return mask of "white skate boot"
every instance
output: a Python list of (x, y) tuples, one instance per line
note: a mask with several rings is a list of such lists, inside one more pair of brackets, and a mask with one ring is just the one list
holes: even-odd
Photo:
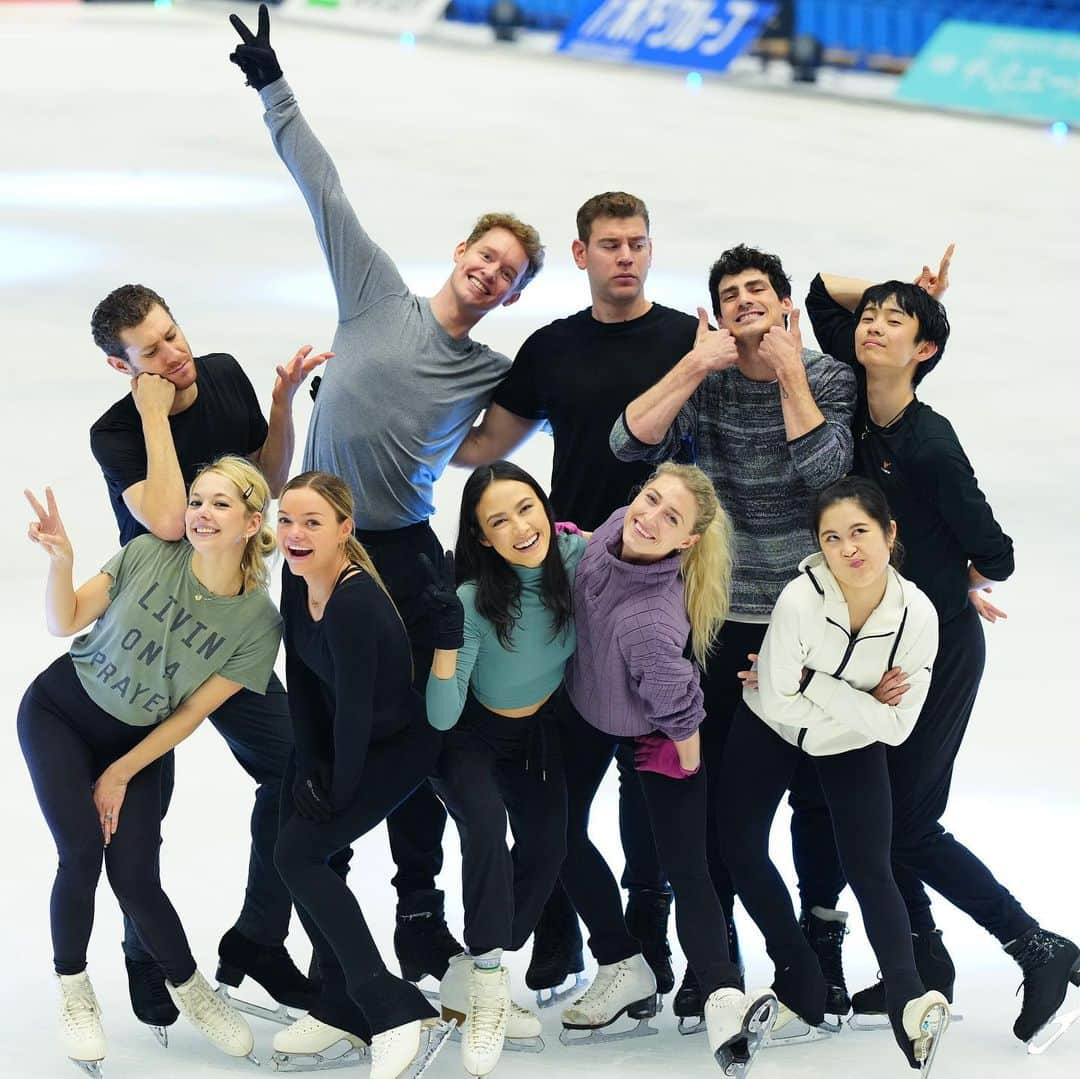
[(902, 1022), (905, 1034), (911, 1041), (914, 1058), (920, 1068), (920, 1076), (929, 1076), (942, 1037), (950, 1024), (950, 1008), (944, 995), (936, 991), (930, 991), (910, 1001), (905, 1005), (902, 1016)]
[(258, 1064), (253, 1054), (254, 1041), (252, 1033), (245, 1019), (213, 991), (201, 973), (197, 970), (189, 980), (177, 987), (166, 981), (169, 993), (181, 1014), (205, 1037), (218, 1049), (230, 1056), (245, 1057)]
[(87, 975), (85, 971), (75, 975), (57, 975), (62, 997), (60, 1019), (62, 1040), (65, 1052), (76, 1066), (87, 1075), (99, 1079), (102, 1075), (101, 1065), (106, 1053), (106, 1042), (101, 1020), (101, 1010)]
[[(453, 1036), (459, 1040), (467, 1017), (470, 971), (474, 965), (473, 958), (464, 952), (451, 958), (447, 972), (440, 985), (439, 999), (443, 1021), (457, 1020), (457, 1029)], [(537, 1015), (528, 1009), (517, 1004), (511, 998), (504, 1047), (506, 1051), (535, 1052), (543, 1051), (542, 1025)]]
[(778, 1002), (772, 990), (760, 990), (745, 994), (736, 988), (722, 988), (715, 991), (707, 998), (704, 1008), (706, 1028), (710, 1048), (724, 1076), (745, 1077), (750, 1070), (756, 1053), (771, 1030), (778, 1011)]
[[(641, 953), (616, 963), (599, 967), (595, 978), (587, 991), (562, 1013), (563, 1030), (559, 1040), (566, 1045), (585, 1045), (652, 1035), (659, 1032), (647, 1022), (660, 1010), (661, 1004), (657, 993), (655, 976)], [(638, 1023), (629, 1030), (604, 1034), (601, 1029), (611, 1025), (624, 1014)], [(586, 1036), (574, 1037), (571, 1031), (587, 1031)]]
[(352, 1065), (367, 1060), (370, 1054), (367, 1043), (357, 1035), (330, 1025), (308, 1014), (274, 1035), (271, 1066), (274, 1070), (287, 1072), (325, 1070)]
[(370, 1079), (415, 1079), (425, 1071), (439, 1052), (455, 1026), (454, 1022), (447, 1023), (431, 1019), (422, 1021), (416, 1020), (374, 1035), (371, 1045), (371, 1062)]
[(462, 1058), (464, 1069), (470, 1076), (481, 1077), (489, 1075), (497, 1065), (503, 1048), (510, 1014), (509, 977), (506, 968), (478, 968), (474, 964), (469, 972), (469, 985), (467, 1017), (462, 1029)]

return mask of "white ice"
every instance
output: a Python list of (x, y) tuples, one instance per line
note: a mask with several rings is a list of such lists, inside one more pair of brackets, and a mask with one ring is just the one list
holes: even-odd
[[(643, 72), (555, 60), (508, 48), (399, 47), (394, 41), (281, 24), (273, 40), (309, 120), (334, 155), (361, 218), (419, 291), (435, 290), (472, 218), (491, 208), (511, 208), (538, 226), (549, 244), (549, 266), (516, 306), (488, 317), (476, 336), (512, 354), (533, 328), (588, 304), (587, 283), (568, 258), (575, 208), (592, 193), (618, 187), (641, 193), (652, 209), (656, 265), (648, 287), (652, 298), (689, 310), (706, 301), (706, 268), (724, 246), (744, 240), (781, 253), (801, 295), (818, 268), (876, 278), (913, 275), (953, 240), (958, 244), (948, 308), (956, 332), (923, 397), (953, 420), (1018, 554), (1016, 577), (994, 593), (1010, 620), (988, 628), (990, 667), (958, 768), (947, 822), (1049, 928), (1080, 935), (1077, 852), (1080, 739), (1076, 685), (1080, 542), (1076, 268), (1080, 143), (1028, 127), (736, 87), (712, 81), (692, 94), (677, 73)], [(267, 406), (275, 366), (304, 342), (327, 348), (335, 325), (332, 294), (305, 206), (269, 143), (257, 98), (226, 58), (235, 41), (223, 10), (0, 5), (3, 150), (0, 162), (0, 285), (3, 289), (5, 504), (12, 513), (12, 558), (3, 563), (3, 818), (7, 839), (0, 977), (0, 1069), (23, 1079), (74, 1074), (58, 1048), (46, 909), (55, 857), (14, 737), (14, 713), (25, 686), (65, 645), (46, 636), (42, 614), (44, 557), (26, 541), (22, 488), (53, 485), (78, 551), (77, 575), (90, 575), (116, 547), (115, 527), (87, 438), (89, 423), (128, 388), (91, 345), (87, 324), (93, 304), (118, 283), (142, 280), (166, 296), (196, 351), (228, 350), (240, 358)], [(237, 912), (245, 872), (251, 785), (208, 724), (179, 751), (177, 792), (166, 826), (162, 873), (204, 971), (212, 976), (218, 938)], [(958, 967), (957, 1002), (966, 1019), (949, 1034), (934, 1075), (1063, 1079), (1080, 1074), (1080, 1030), (1031, 1059), (1011, 1033), (1020, 973), (990, 937), (942, 901), (935, 906)], [(180, 1022), (164, 1052), (129, 1013), (116, 905), (103, 880), (89, 962), (107, 1023), (109, 1076), (248, 1075), (251, 1065), (222, 1058)], [(714, 1069), (702, 1038), (679, 1038), (666, 1011), (655, 1039), (574, 1051), (557, 1044), (557, 1016), (544, 1017), (548, 1049), (539, 1056), (503, 1056), (499, 1076), (705, 1074)], [(845, 1034), (834, 1042), (772, 1053), (756, 1064), (756, 1077), (907, 1075), (890, 1034)], [(358, 843), (352, 879), (377, 937), (389, 949), (394, 904), (383, 830)], [(846, 953), (849, 986), (867, 985), (876, 967), (855, 913)], [(597, 800), (593, 832), (620, 870), (613, 785)], [(444, 874), (451, 926), (461, 928), (457, 838), (449, 827)], [(450, 543), (462, 473), (441, 480), (436, 528)], [(740, 914), (751, 983), (766, 983), (772, 973), (751, 922)], [(546, 480), (551, 444), (540, 435), (519, 456)], [(459, 1074), (458, 1048), (449, 1046), (431, 1072), (434, 1077)], [(778, 816), (774, 850), (789, 871), (785, 813)], [(258, 1053), (266, 1060), (273, 1028), (255, 1021)], [(521, 1000), (527, 953), (508, 959)], [(301, 444), (311, 401), (301, 393), (296, 410)], [(289, 944), (303, 964), (308, 946), (298, 929)]]

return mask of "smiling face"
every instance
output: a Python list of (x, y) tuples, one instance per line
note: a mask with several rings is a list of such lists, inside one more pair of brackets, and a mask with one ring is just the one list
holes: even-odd
[(186, 338), (167, 311), (159, 305), (155, 305), (139, 325), (120, 330), (118, 336), (124, 347), (124, 355), (120, 357), (109, 357), (110, 365), (134, 377), (146, 373), (160, 376), (173, 383), (178, 392), (187, 389), (196, 382), (195, 364)]
[(642, 294), (651, 263), (652, 246), (645, 220), (642, 216), (624, 217), (598, 217), (592, 222), (588, 241), (574, 240), (572, 250), (576, 265), (587, 272), (593, 301), (614, 306), (633, 304)]
[(280, 500), (277, 527), (277, 540), (280, 551), (294, 574), (305, 577), (317, 577), (323, 574), (331, 574), (339, 569), (345, 540), (352, 533), (353, 523), (350, 517), (340, 522), (333, 507), (321, 494), (309, 487), (298, 487), (286, 491)]
[(765, 271), (753, 268), (741, 272), (721, 277), (717, 285), (717, 308), (719, 320), (738, 342), (748, 342), (761, 339), (773, 326), (783, 326), (785, 317), (792, 309), (791, 297), (780, 299)]
[(904, 312), (893, 297), (887, 297), (880, 303), (866, 303), (855, 329), (855, 347), (857, 360), (866, 368), (891, 369), (900, 372), (908, 370), (913, 376), (918, 364), (937, 354), (937, 346), (928, 341), (918, 342), (919, 322), (915, 317)]
[(623, 561), (639, 563), (657, 562), (676, 551), (680, 552), (694, 545), (701, 537), (693, 531), (697, 510), (695, 498), (682, 481), (674, 476), (661, 474), (651, 480), (627, 508), (623, 525), (621, 557)]
[(829, 568), (844, 591), (861, 589), (880, 586), (889, 565), (891, 549), (896, 537), (896, 525), (893, 521), (886, 533), (881, 526), (863, 507), (857, 499), (849, 498), (835, 502), (822, 512), (818, 528), (818, 540)]
[(543, 505), (533, 489), (527, 484), (518, 480), (503, 479), (492, 482), (485, 489), (476, 506), (476, 519), (482, 545), (490, 547), (508, 563), (528, 568), (535, 568), (541, 565), (547, 555), (551, 541), (551, 526)]
[(464, 308), (485, 313), (501, 305), (510, 305), (521, 295), (518, 287), (529, 267), (528, 254), (519, 240), (508, 229), (496, 227), (483, 234), (471, 245), (459, 244), (454, 253), (454, 268), (451, 275), (451, 286), (457, 300)]
[(192, 483), (185, 512), (185, 527), (187, 538), (201, 555), (235, 549), (239, 557), (247, 540), (259, 530), (263, 518), (260, 512), (249, 513), (239, 490), (233, 482), (215, 471), (205, 471)]

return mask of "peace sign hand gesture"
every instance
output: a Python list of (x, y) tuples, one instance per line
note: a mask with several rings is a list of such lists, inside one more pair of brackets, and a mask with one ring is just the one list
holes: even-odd
[(950, 243), (946, 249), (940, 262), (937, 274), (933, 274), (928, 266), (924, 265), (921, 272), (916, 278), (914, 283), (925, 291), (933, 298), (940, 301), (949, 286), (949, 271), (954, 250), (956, 244)]
[(260, 4), (258, 12), (258, 30), (254, 36), (237, 14), (230, 14), (230, 22), (243, 41), (229, 56), (230, 61), (240, 67), (246, 77), (246, 84), (259, 91), (282, 77), (283, 73), (269, 39), (269, 13), (265, 4)]
[(54, 564), (71, 566), (73, 562), (73, 549), (59, 514), (53, 492), (50, 486), (45, 488), (46, 506), (42, 506), (29, 489), (23, 491), (38, 519), (30, 524), (28, 530), (29, 539), (43, 547)]
[(447, 550), (437, 567), (426, 554), (421, 553), (419, 559), (428, 583), (420, 596), (428, 611), (432, 626), (435, 649), (453, 651), (461, 648), (464, 641), (464, 608), (456, 591), (454, 554)]

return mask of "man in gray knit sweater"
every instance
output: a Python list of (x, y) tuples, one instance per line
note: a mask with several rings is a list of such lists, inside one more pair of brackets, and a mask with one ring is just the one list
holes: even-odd
[[(701, 729), (703, 761), (709, 777), (709, 867), (722, 903), (730, 910), (732, 883), (721, 858), (723, 830), (734, 823), (720, 820), (715, 788), (731, 719), (742, 693), (738, 673), (760, 647), (774, 603), (783, 587), (797, 575), (798, 562), (817, 548), (808, 524), (811, 495), (850, 471), (853, 449), (851, 426), (856, 394), (855, 378), (845, 364), (802, 345), (798, 311), (792, 308), (790, 281), (776, 256), (741, 245), (724, 252), (709, 273), (709, 291), (719, 329), (710, 330), (705, 309), (699, 309), (699, 327), (694, 347), (663, 379), (631, 402), (613, 424), (610, 439), (613, 452), (623, 460), (664, 461), (689, 443), (697, 463), (710, 477), (735, 529), (736, 552), (730, 614), (702, 680), (707, 718)], [(800, 827), (829, 827), (828, 818), (801, 816), (793, 831), (795, 862), (806, 907), (803, 924), (810, 936), (826, 934), (840, 914), (814, 905), (813, 895), (830, 895), (832, 878), (815, 884), (814, 873), (830, 875), (834, 866), (817, 866), (803, 852), (815, 849), (800, 836)]]
[[(260, 4), (257, 34), (253, 34), (235, 14), (230, 18), (242, 41), (230, 56), (260, 95), (273, 143), (306, 200), (337, 293), (338, 317), (333, 353), (315, 403), (304, 454), (304, 468), (333, 472), (347, 481), (354, 498), (357, 536), (368, 550), (400, 612), (411, 641), (417, 687), (422, 691), (431, 667), (433, 644), (429, 615), (420, 595), (426, 579), (419, 561), (421, 553), (440, 565), (443, 550), (427, 520), (434, 511), (432, 487), (510, 366), (509, 358), (471, 339), (469, 333), (486, 313), (514, 302), (542, 266), (544, 253), (536, 230), (509, 214), (485, 214), (454, 251), (451, 275), (432, 298), (417, 296), (406, 286), (391, 258), (367, 235), (344, 192), (334, 163), (305, 120), (269, 41), (269, 12)], [(388, 819), (391, 848), (397, 866), (398, 920), (394, 947), (406, 978), (443, 977), (449, 957), (462, 949), (445, 929), (442, 894), (433, 885), (442, 862), (441, 839), (447, 815), (427, 784), (416, 791)], [(355, 1032), (345, 1016), (332, 1024)]]

